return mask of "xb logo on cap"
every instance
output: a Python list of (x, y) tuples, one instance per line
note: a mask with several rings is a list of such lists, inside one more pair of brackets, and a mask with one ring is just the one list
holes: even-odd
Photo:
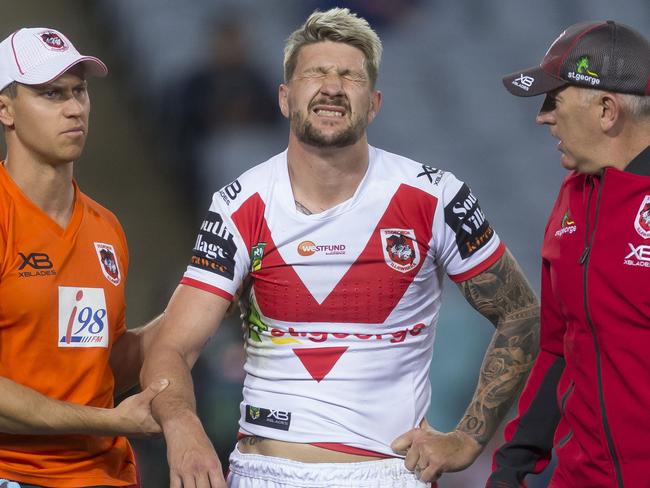
[(62, 39), (57, 32), (47, 31), (40, 34), (40, 38), (45, 44), (49, 48), (56, 50), (63, 50), (68, 49), (63, 39)]
[(512, 84), (526, 91), (528, 91), (533, 84), (535, 80), (533, 77), (524, 75), (525, 74), (521, 74), (520, 77), (512, 81)]

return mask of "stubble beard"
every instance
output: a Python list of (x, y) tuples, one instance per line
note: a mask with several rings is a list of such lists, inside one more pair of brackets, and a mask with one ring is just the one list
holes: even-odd
[(299, 141), (305, 144), (320, 148), (341, 148), (353, 145), (361, 138), (364, 133), (367, 126), (364, 119), (360, 117), (355, 120), (345, 128), (336, 133), (331, 135), (327, 135), (317, 128), (298, 111), (294, 111), (291, 115), (291, 129)]

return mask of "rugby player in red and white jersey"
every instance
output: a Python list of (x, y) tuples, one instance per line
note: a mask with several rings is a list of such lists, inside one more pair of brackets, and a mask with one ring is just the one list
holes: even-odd
[[(153, 403), (153, 413), (162, 426), (167, 441), (172, 487), (225, 487), (218, 458), (196, 415), (190, 370), (206, 341), (213, 335), (245, 279), (252, 284), (242, 297), (247, 304), (246, 373), (240, 421), (241, 437), (231, 457), (228, 487), (422, 487), (446, 472), (469, 467), (497, 428), (526, 378), (538, 348), (538, 302), (515, 261), (491, 227), (470, 190), (450, 173), (369, 146), (365, 129), (381, 108), (381, 95), (375, 88), (381, 50), (380, 39), (365, 21), (343, 8), (315, 13), (289, 38), (285, 51), (285, 82), (279, 88), (279, 106), (290, 122), (288, 149), (245, 173), (234, 182), (216, 193), (197, 237), (191, 262), (165, 313), (164, 321), (142, 369), (142, 382), (147, 385), (158, 378), (170, 378), (170, 385)], [(446, 434), (432, 429), (424, 419), (432, 397), (428, 375), (445, 273), (458, 284), (469, 302), (497, 327), (485, 356), (476, 393), (456, 429)]]

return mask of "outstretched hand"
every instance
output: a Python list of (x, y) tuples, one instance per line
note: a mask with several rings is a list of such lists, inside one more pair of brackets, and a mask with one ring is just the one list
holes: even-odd
[(432, 428), (424, 419), (420, 427), (415, 428), (398, 437), (392, 442), (391, 447), (397, 454), (405, 455), (405, 467), (410, 471), (415, 472), (419, 479), (426, 482), (436, 481), (445, 472), (453, 472), (462, 470), (471, 465), (481, 452), (482, 447), (475, 439), (457, 429), (449, 433), (440, 432)]
[(161, 380), (151, 384), (141, 392), (135, 395), (130, 396), (113, 409), (113, 414), (116, 420), (116, 428), (120, 434), (128, 436), (141, 437), (153, 437), (162, 433), (161, 427), (152, 416), (151, 407), (151, 403), (154, 398), (168, 386), (169, 382), (166, 380)]

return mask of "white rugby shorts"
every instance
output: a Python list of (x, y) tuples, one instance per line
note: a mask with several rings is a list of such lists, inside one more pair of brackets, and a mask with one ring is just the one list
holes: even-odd
[(353, 463), (304, 463), (281, 458), (241, 453), (236, 447), (230, 457), (230, 467), (227, 482), (228, 488), (428, 488), (432, 485), (419, 480), (405, 468), (403, 459), (393, 458)]

